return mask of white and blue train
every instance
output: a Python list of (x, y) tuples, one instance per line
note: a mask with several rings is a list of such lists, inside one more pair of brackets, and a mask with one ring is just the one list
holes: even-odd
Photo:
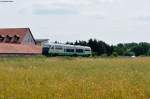
[(57, 44), (53, 43), (55, 44), (47, 44), (43, 45), (43, 53), (44, 55), (57, 56), (57, 55), (64, 56), (90, 56), (91, 54), (91, 48), (87, 46), (80, 46), (76, 45), (78, 46), (74, 45), (61, 44)]

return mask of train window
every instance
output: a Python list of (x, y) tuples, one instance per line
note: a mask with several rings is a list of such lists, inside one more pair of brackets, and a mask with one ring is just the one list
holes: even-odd
[(65, 52), (74, 52), (74, 49), (65, 49)]
[(92, 51), (89, 49), (85, 49), (85, 51)]
[(54, 49), (61, 50), (62, 50), (62, 48), (56, 48)]
[(55, 49), (60, 50), (64, 49), (60, 46), (55, 46)]
[(54, 49), (54, 46), (51, 46), (51, 49)]
[(76, 49), (76, 52), (81, 53), (83, 53), (83, 49)]

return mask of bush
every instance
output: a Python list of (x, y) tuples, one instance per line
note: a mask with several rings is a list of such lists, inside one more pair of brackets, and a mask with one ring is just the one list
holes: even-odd
[(114, 52), (113, 52), (111, 56), (116, 57), (118, 57), (118, 53)]
[(128, 51), (123, 54), (126, 56), (135, 56), (135, 53), (133, 52)]
[(92, 52), (92, 56), (94, 57), (98, 55), (97, 54), (96, 52)]
[(101, 57), (107, 57), (109, 55), (105, 54), (102, 54)]

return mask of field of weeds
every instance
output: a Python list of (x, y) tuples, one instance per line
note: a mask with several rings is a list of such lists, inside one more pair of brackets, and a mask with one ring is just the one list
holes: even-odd
[(73, 58), (69, 57), (65, 58), (59, 57), (60, 58), (32, 57), (33, 58), (25, 57), (15, 58), (0, 58), (0, 99), (150, 99), (150, 58), (92, 58)]

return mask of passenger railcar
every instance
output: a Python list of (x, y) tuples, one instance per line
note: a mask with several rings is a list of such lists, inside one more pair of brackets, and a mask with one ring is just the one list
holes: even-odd
[(87, 46), (77, 46), (73, 45), (61, 44), (45, 44), (43, 47), (43, 54), (45, 55), (49, 55), (53, 56), (54, 55), (69, 56), (90, 56), (91, 54), (91, 48)]

